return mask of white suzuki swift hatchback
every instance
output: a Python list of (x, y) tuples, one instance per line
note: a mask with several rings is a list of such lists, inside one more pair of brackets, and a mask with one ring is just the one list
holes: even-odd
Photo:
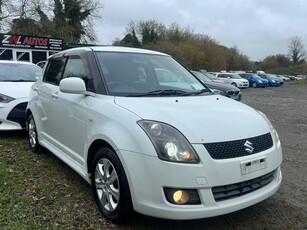
[(26, 111), (29, 146), (33, 152), (37, 152), (42, 145), (62, 160), (92, 185), (94, 196), (100, 211), (108, 219), (117, 223), (127, 220), (134, 211), (150, 216), (177, 220), (204, 218), (232, 212), (255, 204), (273, 195), (279, 189), (282, 179), (281, 169), (282, 157), (281, 144), (276, 131), (264, 114), (246, 105), (223, 96), (214, 94), (185, 68), (168, 55), (148, 50), (118, 47), (87, 47), (67, 50), (54, 55), (48, 61), (43, 76), (32, 86), (29, 103)]

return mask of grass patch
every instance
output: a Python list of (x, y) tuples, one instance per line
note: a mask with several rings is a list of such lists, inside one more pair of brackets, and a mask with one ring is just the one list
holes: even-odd
[(11, 133), (7, 134), (0, 134), (0, 223), (1, 229), (107, 229), (112, 225), (102, 217), (97, 208), (93, 198), (90, 185), (71, 169), (61, 161), (46, 150), (44, 150), (39, 154), (34, 154), (28, 149), (28, 145), (25, 134), (18, 134)]

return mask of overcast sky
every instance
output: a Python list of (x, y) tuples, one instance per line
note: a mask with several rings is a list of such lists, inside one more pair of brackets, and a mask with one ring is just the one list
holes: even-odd
[(293, 36), (299, 36), (303, 42), (306, 51), (307, 47), (307, 0), (103, 0), (104, 7), (101, 11), (102, 21), (96, 24), (95, 28), (97, 33), (98, 43), (104, 45), (110, 45), (117, 38), (122, 39), (125, 35), (125, 31), (126, 27), (131, 20), (137, 22), (141, 20), (155, 20), (162, 23), (167, 27), (175, 22), (183, 28), (190, 27), (196, 33), (205, 34), (216, 40), (220, 44), (229, 47), (237, 46), (239, 50), (253, 61), (257, 61), (262, 60), (269, 55), (284, 54), (286, 55), (288, 51), (289, 38)]

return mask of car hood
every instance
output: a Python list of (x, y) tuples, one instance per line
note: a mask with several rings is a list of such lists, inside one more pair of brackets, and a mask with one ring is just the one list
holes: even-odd
[(31, 86), (32, 86), (34, 82), (0, 82), (0, 93), (14, 98), (28, 98), (30, 93)]
[(216, 95), (208, 96), (172, 97), (151, 97), (143, 98), (121, 97), (115, 97), (115, 103), (120, 106), (130, 111), (143, 119), (153, 120), (163, 122), (177, 128), (191, 143), (205, 143), (235, 140), (258, 136), (271, 131), (265, 119), (254, 109), (244, 104), (222, 96)]
[(209, 88), (225, 91), (231, 90), (234, 91), (240, 91), (240, 89), (234, 86), (227, 84), (220, 83), (208, 82), (203, 83), (209, 87)]

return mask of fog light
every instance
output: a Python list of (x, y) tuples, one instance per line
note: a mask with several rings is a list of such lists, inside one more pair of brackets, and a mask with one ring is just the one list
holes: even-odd
[(194, 205), (201, 204), (200, 199), (198, 193), (196, 189), (182, 189), (176, 188), (178, 189), (172, 188), (164, 188), (165, 198), (166, 196), (167, 201), (173, 204), (182, 205)]
[(178, 190), (176, 191), (175, 191), (173, 195), (173, 199), (175, 203), (182, 204), (186, 203), (189, 199), (189, 195), (186, 191), (182, 190)]

